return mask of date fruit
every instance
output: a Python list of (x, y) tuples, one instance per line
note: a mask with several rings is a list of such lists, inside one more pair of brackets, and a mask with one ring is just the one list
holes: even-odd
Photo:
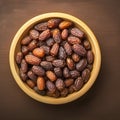
[(72, 28), (71, 30), (71, 34), (77, 37), (82, 38), (84, 37), (84, 32), (83, 32), (79, 29), (75, 27), (76, 28)]
[(81, 56), (85, 56), (86, 54), (86, 50), (85, 49), (82, 45), (78, 44), (74, 44), (73, 47), (73, 51), (77, 54)]
[(51, 34), (49, 29), (46, 30), (41, 33), (40, 32), (39, 39), (39, 40), (43, 41), (50, 37), (50, 33)]
[(21, 63), (23, 57), (23, 53), (22, 52), (18, 52), (16, 56), (16, 63), (19, 64)]
[(58, 78), (55, 83), (56, 86), (59, 91), (63, 90), (65, 87), (64, 81), (62, 79)]
[(37, 80), (37, 86), (39, 90), (44, 90), (45, 88), (45, 81), (43, 77), (38, 77)]
[(39, 65), (41, 61), (39, 58), (33, 55), (27, 55), (26, 54), (25, 59), (28, 64), (35, 65)]
[(52, 56), (56, 56), (58, 52), (59, 48), (59, 44), (57, 43), (55, 43), (52, 47), (50, 51), (50, 53)]
[(43, 61), (39, 64), (46, 70), (52, 70), (53, 68), (52, 63), (47, 61)]
[(33, 55), (37, 56), (35, 57), (40, 57), (40, 58), (44, 57), (45, 53), (45, 52), (43, 48), (35, 48), (33, 51)]
[(40, 76), (44, 76), (45, 75), (45, 71), (42, 67), (38, 66), (33, 66), (32, 68), (32, 72), (37, 75)]
[(72, 24), (72, 22), (68, 21), (62, 21), (59, 25), (60, 30), (61, 29), (64, 29), (69, 28)]
[(79, 63), (76, 64), (76, 68), (78, 71), (82, 71), (87, 65), (87, 60), (85, 59), (81, 59)]
[(51, 81), (55, 81), (57, 78), (54, 72), (50, 71), (48, 71), (47, 70), (46, 75), (49, 79)]

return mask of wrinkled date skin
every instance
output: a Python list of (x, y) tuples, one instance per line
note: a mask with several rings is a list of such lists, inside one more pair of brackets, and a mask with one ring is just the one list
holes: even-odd
[(43, 21), (41, 21), (36, 24), (28, 31), (26, 35), (21, 38), (20, 45), (20, 50), (16, 53), (15, 58), (16, 64), (18, 67), (21, 80), (38, 94), (43, 96), (47, 96), (56, 98), (65, 97), (69, 95), (82, 89), (83, 86), (89, 81), (94, 64), (94, 58), (95, 58), (93, 49), (91, 43), (88, 38), (88, 37), (84, 31), (76, 26), (73, 22), (66, 19), (58, 18), (50, 18)]
[(38, 66), (33, 66), (32, 68), (32, 72), (37, 75), (40, 76), (44, 76), (45, 75), (45, 71), (42, 67)]
[(27, 55), (26, 54), (25, 59), (28, 64), (35, 65), (39, 65), (41, 61), (39, 58), (33, 55)]
[(39, 64), (46, 70), (52, 70), (53, 68), (52, 63), (51, 62), (43, 61)]
[(85, 49), (82, 45), (78, 44), (74, 44), (73, 47), (73, 51), (77, 54), (81, 56), (85, 56), (86, 54), (86, 50)]

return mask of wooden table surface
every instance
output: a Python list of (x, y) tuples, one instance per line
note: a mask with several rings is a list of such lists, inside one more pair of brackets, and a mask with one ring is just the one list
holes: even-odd
[[(0, 119), (3, 120), (48, 120), (120, 120), (120, 1), (118, 0), (0, 0)], [(101, 48), (102, 56), (102, 64), (101, 68), (100, 73), (94, 85), (87, 94), (82, 97), (82, 98), (70, 103), (62, 105), (57, 106), (40, 103), (34, 100), (25, 94), (18, 86), (14, 80), (10, 71), (9, 62), (9, 53), (10, 45), (14, 36), (19, 28), (28, 20), (37, 15), (48, 12), (54, 12), (52, 11), (63, 12), (68, 13), (77, 17), (85, 22), (92, 29), (96, 36), (99, 42)]]

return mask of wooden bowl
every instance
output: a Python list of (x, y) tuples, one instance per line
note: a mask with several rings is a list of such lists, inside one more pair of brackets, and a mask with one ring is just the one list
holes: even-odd
[[(19, 29), (14, 38), (12, 41), (10, 49), (9, 58), (9, 62), (11, 70), (12, 73), (15, 80), (21, 89), (28, 95), (34, 99), (40, 102), (51, 104), (64, 104), (70, 102), (79, 98), (87, 92), (91, 87), (95, 81), (98, 75), (100, 69), (101, 63), (101, 54), (99, 45), (97, 40), (95, 36), (91, 30), (84, 22), (77, 18), (71, 15), (63, 13), (54, 12), (52, 13), (47, 13), (40, 15), (37, 16), (33, 18), (28, 21)], [(66, 97), (55, 98), (46, 96), (42, 96), (38, 94), (33, 90), (29, 87), (28, 86), (27, 84), (22, 81), (19, 75), (19, 70), (15, 61), (15, 58), (16, 54), (20, 49), (20, 41), (28, 32), (35, 24), (40, 22), (54, 17), (59, 18), (66, 19), (71, 21), (79, 28), (83, 31), (84, 31), (87, 36), (90, 43), (91, 43), (93, 54), (94, 52), (94, 58), (93, 69), (91, 73), (91, 75), (88, 81), (78, 92), (73, 92), (75, 93), (70, 94)]]

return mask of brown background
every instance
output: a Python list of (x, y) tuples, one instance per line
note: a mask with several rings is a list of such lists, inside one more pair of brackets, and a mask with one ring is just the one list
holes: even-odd
[[(10, 0), (0, 0), (0, 119), (3, 120), (34, 120), (32, 119), (39, 120), (99, 120), (120, 120), (120, 1), (118, 0)], [(89, 26), (93, 31), (98, 39), (101, 47), (102, 57), (102, 64), (100, 73), (94, 85), (86, 95), (72, 103), (57, 106), (40, 103), (27, 96), (18, 86), (14, 80), (12, 76), (10, 71), (8, 58), (10, 45), (14, 36), (17, 31), (26, 21), (35, 16), (44, 13), (49, 12), (53, 12), (51, 11), (65, 12), (73, 15), (79, 18), (89, 25)]]

